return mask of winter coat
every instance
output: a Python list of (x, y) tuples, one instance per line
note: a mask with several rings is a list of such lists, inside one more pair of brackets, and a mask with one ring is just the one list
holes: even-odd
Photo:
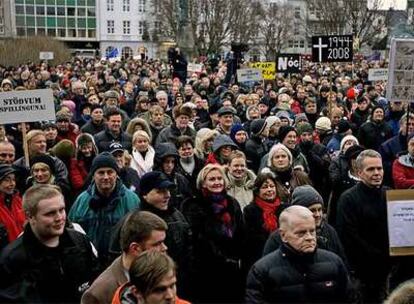
[(26, 219), (22, 204), (22, 199), (18, 191), (10, 195), (0, 192), (0, 252), (8, 244), (14, 241), (19, 235), (23, 231), (23, 227)]
[(377, 279), (387, 275), (389, 270), (389, 248), (387, 222), (387, 213), (385, 191), (386, 187), (376, 188), (371, 188), (360, 182), (342, 194), (338, 202), (337, 223), (337, 231), (343, 245), (351, 268), (355, 273), (358, 278), (370, 279), (371, 278)]
[(251, 136), (247, 141), (245, 147), (245, 151), (247, 160), (247, 164), (249, 168), (250, 169), (255, 173), (257, 173), (259, 169), (260, 165), (260, 162), (263, 156), (267, 154), (269, 150), (268, 146), (262, 141), (262, 138), (255, 136)]
[(254, 264), (249, 273), (247, 280), (246, 294), (245, 303), (340, 303), (349, 302), (348, 297), (349, 286), (348, 272), (342, 260), (334, 253), (321, 249), (316, 249), (314, 253), (304, 255), (298, 253), (283, 243), (281, 248), (274, 252), (264, 257)]
[(69, 228), (65, 228), (64, 232), (59, 238), (59, 246), (55, 248), (46, 247), (35, 236), (30, 225), (26, 225), (23, 235), (5, 248), (0, 259), (0, 302), (31, 303), (79, 303), (82, 293), (89, 285), (97, 275), (97, 262), (92, 250), (91, 244), (86, 236)]
[(138, 196), (133, 192), (125, 187), (122, 182), (118, 179), (117, 184), (113, 192), (109, 198), (104, 198), (99, 195), (95, 183), (93, 183), (84, 191), (78, 196), (69, 213), (68, 217), (72, 222), (77, 223), (83, 228), (90, 239), (99, 252), (99, 257), (102, 263), (108, 263), (108, 249), (111, 230), (122, 217), (130, 211), (138, 207), (140, 202)]
[(178, 137), (182, 135), (186, 135), (191, 137), (195, 141), (196, 131), (189, 127), (188, 126), (184, 132), (182, 132), (177, 128), (175, 124), (171, 124), (171, 125), (163, 129), (159, 134), (156, 140), (156, 142), (155, 147), (161, 143), (169, 142), (175, 144)]
[(367, 149), (372, 149), (378, 151), (381, 144), (392, 137), (392, 130), (390, 126), (383, 121), (381, 123), (377, 123), (372, 121), (368, 121), (360, 127), (358, 137), (360, 145), (361, 145)]
[(72, 188), (76, 193), (79, 193), (84, 187), (85, 182), (87, 179), (89, 173), (85, 165), (85, 161), (83, 160), (78, 160), (74, 158), (70, 161), (69, 175)]
[(196, 197), (188, 200), (183, 203), (183, 213), (190, 225), (193, 237), (194, 263), (194, 269), (195, 273), (194, 284), (195, 301), (202, 301), (208, 303), (216, 302), (227, 303), (234, 302), (238, 303), (242, 301), (242, 295), (244, 278), (241, 267), (241, 260), (243, 256), (244, 224), (241, 210), (238, 202), (229, 195), (224, 195), (228, 203), (228, 211), (232, 220), (232, 238), (223, 232), (221, 222), (213, 212), (212, 203), (199, 192)]
[(76, 139), (78, 135), (79, 130), (75, 131), (74, 126), (71, 124), (70, 123), (68, 132), (64, 133), (58, 132), (56, 139), (56, 141), (57, 143), (64, 139), (70, 140), (75, 146), (76, 142)]
[(194, 154), (194, 163), (195, 161), (194, 168), (192, 174), (188, 173), (184, 168), (179, 159), (177, 166), (177, 172), (186, 178), (191, 187), (192, 194), (196, 192), (196, 181), (198, 174), (204, 166), (204, 161), (198, 157)]
[(368, 108), (367, 107), (366, 111), (361, 111), (357, 108), (351, 115), (350, 120), (352, 122), (353, 126), (353, 130), (357, 131), (368, 119), (370, 115), (370, 112)]
[(108, 128), (105, 128), (105, 130), (98, 133), (94, 135), (94, 139), (100, 153), (105, 151), (109, 151), (109, 147), (111, 143), (117, 142), (121, 144), (122, 144), (123, 149), (126, 150), (131, 151), (132, 145), (131, 143), (132, 139), (130, 135), (128, 133), (121, 131), (122, 132), (118, 135), (113, 134)]
[(240, 205), (242, 212), (246, 206), (253, 200), (253, 188), (256, 176), (252, 171), (247, 169), (246, 176), (241, 180), (236, 180), (227, 170), (226, 175), (229, 182), (227, 189), (227, 193), (231, 196), (236, 199), (236, 200)]
[(392, 178), (392, 167), (394, 160), (398, 158), (401, 152), (407, 149), (407, 137), (399, 133), (399, 134), (391, 138), (385, 142), (381, 145), (379, 151), (382, 157), (383, 166), (384, 170), (384, 184), (391, 187), (393, 183)]
[[(182, 213), (171, 205), (167, 210), (160, 210), (151, 205), (143, 199), (142, 200), (138, 209), (141, 211), (147, 211), (157, 215), (167, 223), (168, 227), (166, 234), (165, 244), (168, 248), (167, 250), (170, 257), (176, 262), (178, 267), (178, 268), (182, 270), (177, 273), (179, 290), (181, 291), (190, 285), (191, 279), (192, 253), (192, 243), (191, 232), (189, 224)], [(116, 225), (113, 230), (110, 242), (110, 252), (114, 255), (120, 255), (122, 252), (120, 245), (120, 235), (122, 226), (132, 212), (137, 211), (134, 210), (123, 217)]]
[[(317, 248), (325, 250), (330, 251), (336, 254), (343, 260), (346, 265), (347, 260), (343, 246), (335, 229), (329, 224), (323, 220), (319, 228), (318, 226), (316, 231), (317, 243)], [(279, 249), (282, 244), (282, 241), (280, 235), (279, 230), (277, 230), (270, 235), (265, 244), (263, 251), (263, 256), (271, 253)]]
[(88, 134), (94, 135), (100, 132), (105, 130), (105, 127), (106, 125), (103, 120), (101, 124), (96, 124), (91, 121), (93, 120), (89, 120), (81, 129), (81, 132), (84, 133), (90, 133)]
[(393, 177), (394, 185), (396, 189), (408, 189), (414, 187), (414, 167), (413, 158), (409, 154), (405, 154), (400, 156), (399, 158), (394, 161), (393, 166), (392, 173)]
[(333, 153), (333, 152), (341, 150), (340, 149), (340, 144), (343, 137), (343, 135), (336, 133), (335, 133), (330, 140), (327, 145), (327, 150), (328, 148), (329, 153)]
[[(247, 270), (258, 260), (262, 257), (263, 249), (268, 238), (270, 234), (264, 227), (263, 211), (253, 200), (244, 210), (244, 219), (246, 231), (246, 264)], [(277, 221), (281, 211), (285, 206), (281, 204), (275, 211), (275, 214)]]

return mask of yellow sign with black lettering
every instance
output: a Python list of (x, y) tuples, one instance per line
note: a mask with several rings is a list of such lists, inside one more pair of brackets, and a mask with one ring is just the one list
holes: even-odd
[(252, 68), (258, 69), (261, 70), (262, 74), (264, 80), (274, 80), (276, 77), (276, 66), (275, 62), (253, 62), (248, 65)]

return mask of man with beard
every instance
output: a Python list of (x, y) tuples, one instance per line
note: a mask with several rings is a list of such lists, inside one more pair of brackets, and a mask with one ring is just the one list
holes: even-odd
[(301, 206), (291, 206), (284, 210), (279, 217), (280, 235), (283, 242), (279, 249), (265, 256), (254, 264), (248, 273), (245, 303), (284, 303), (288, 302), (301, 303), (341, 303), (348, 302), (349, 282), (347, 269), (340, 257), (333, 253), (316, 247), (316, 226), (313, 214), (308, 208)]
[(65, 113), (60, 113), (58, 112), (56, 116), (57, 135), (56, 140), (58, 142), (64, 139), (68, 139), (69, 140), (74, 144), (76, 143), (77, 134), (74, 129), (74, 125), (71, 124), (71, 116)]
[(192, 138), (185, 135), (183, 135), (177, 138), (176, 147), (178, 151), (179, 157), (177, 167), (177, 171), (185, 177), (186, 177), (193, 191), (196, 191), (196, 181), (198, 174), (204, 165), (203, 161), (195, 155), (194, 150), (194, 142)]

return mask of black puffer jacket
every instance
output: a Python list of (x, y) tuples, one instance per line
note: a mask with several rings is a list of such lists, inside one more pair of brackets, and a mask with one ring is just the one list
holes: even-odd
[[(333, 252), (339, 256), (343, 260), (346, 265), (347, 260), (345, 254), (342, 244), (337, 233), (333, 227), (327, 223), (323, 221), (320, 227), (317, 228), (316, 232), (317, 240), (317, 244), (318, 248)], [(263, 252), (263, 256), (275, 251), (282, 245), (282, 241), (278, 230), (270, 235), (265, 244)]]
[(249, 273), (247, 280), (246, 294), (245, 303), (342, 303), (349, 302), (348, 297), (349, 286), (348, 273), (344, 264), (340, 258), (334, 253), (322, 249), (318, 249), (313, 253), (304, 255), (296, 252), (292, 249), (284, 244), (280, 249), (264, 257), (253, 265)]
[(360, 127), (358, 137), (360, 145), (364, 146), (367, 149), (372, 149), (378, 151), (380, 147), (380, 145), (393, 136), (393, 132), (391, 127), (384, 121), (379, 123), (371, 121), (365, 123)]
[(256, 136), (253, 136), (247, 140), (245, 147), (245, 151), (247, 160), (247, 164), (249, 168), (250, 169), (255, 173), (257, 173), (259, 169), (261, 160), (263, 156), (265, 156), (269, 151), (269, 149), (267, 145), (263, 142), (261, 138)]
[(111, 143), (117, 142), (121, 144), (125, 150), (131, 151), (132, 146), (131, 142), (132, 138), (128, 133), (121, 131), (121, 133), (117, 136), (111, 132), (108, 128), (105, 128), (105, 130), (98, 133), (94, 135), (94, 139), (99, 151), (99, 153), (110, 150), (109, 149), (109, 147)]
[(79, 303), (82, 293), (92, 282), (98, 273), (97, 268), (97, 260), (93, 254), (91, 246), (86, 236), (71, 229), (65, 229), (60, 239), (58, 248), (49, 248), (43, 245), (33, 234), (30, 225), (26, 225), (25, 233), (3, 250), (0, 262), (0, 303)]

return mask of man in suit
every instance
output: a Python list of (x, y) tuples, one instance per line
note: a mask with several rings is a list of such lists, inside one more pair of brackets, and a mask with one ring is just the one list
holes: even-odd
[(117, 288), (126, 283), (128, 279), (126, 275), (131, 265), (133, 260), (143, 252), (149, 250), (155, 250), (161, 252), (166, 252), (167, 248), (164, 243), (167, 227), (167, 223), (155, 214), (145, 211), (134, 211), (128, 216), (121, 229), (120, 242), (122, 253), (94, 282), (88, 290), (84, 294), (81, 300), (81, 304), (103, 303), (111, 303), (112, 299)]

